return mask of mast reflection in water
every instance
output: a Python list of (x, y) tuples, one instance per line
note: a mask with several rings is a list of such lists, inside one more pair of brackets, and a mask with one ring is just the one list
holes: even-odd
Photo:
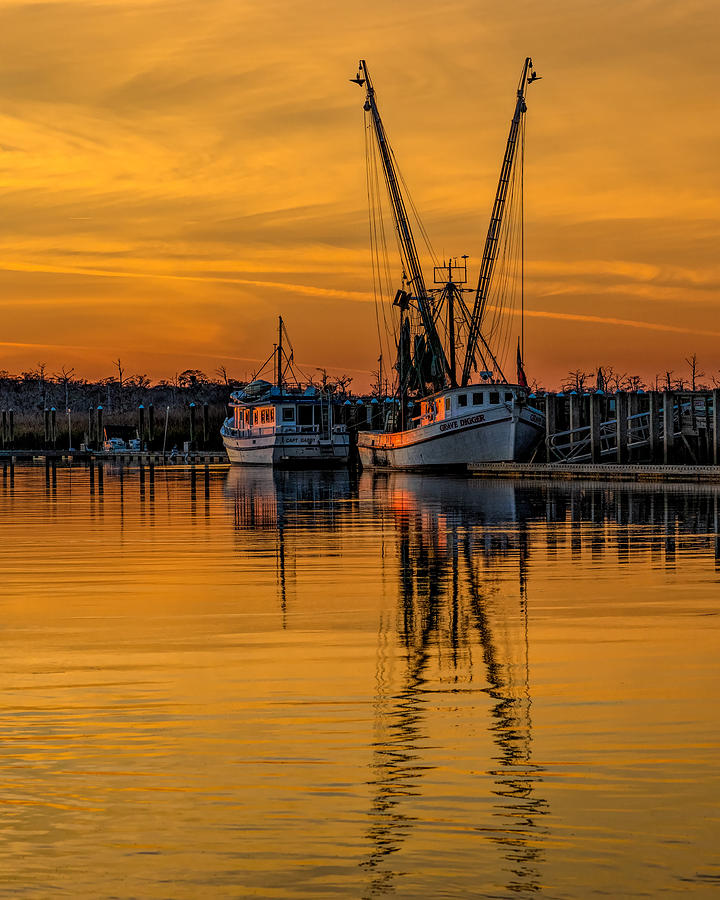
[[(408, 808), (407, 798), (421, 796), (423, 775), (433, 767), (423, 753), (429, 738), (424, 709), (433, 696), (433, 679), (438, 677), (451, 693), (485, 690), (493, 700), (488, 727), (496, 748), (491, 771), (498, 825), (474, 825), (502, 847), (510, 871), (508, 886), (536, 891), (539, 881), (538, 817), (545, 812), (545, 801), (535, 793), (542, 769), (532, 763), (526, 577), (528, 546), (526, 526), (517, 527), (516, 500), (513, 485), (503, 483), (469, 491), (467, 482), (394, 473), (364, 482), (362, 499), (389, 516), (397, 543), (397, 609), (394, 615), (382, 614), (379, 627), (372, 768), (371, 838), (373, 849), (363, 864), (371, 874), (371, 894), (391, 890), (395, 874), (391, 857), (418, 819)], [(272, 529), (275, 535), (280, 603), (286, 625), (288, 574), (295, 571), (294, 547), (305, 529), (315, 528), (327, 533), (352, 524), (361, 500), (357, 485), (347, 475), (231, 470), (227, 487), (234, 494), (236, 527), (243, 530)], [(517, 567), (518, 594), (509, 596), (499, 592), (492, 579), (493, 565), (510, 559)], [(396, 637), (404, 651), (402, 672), (391, 678), (387, 644)], [(472, 674), (475, 652), (484, 666), (478, 687)]]
[[(390, 683), (382, 649), (388, 637), (381, 633), (377, 683), (372, 822), (370, 833), (375, 848), (365, 864), (372, 872), (371, 894), (391, 891), (394, 874), (388, 855), (396, 852), (415, 819), (403, 810), (405, 798), (422, 794), (422, 777), (428, 770), (423, 751), (431, 739), (424, 712), (434, 693), (432, 668), (450, 692), (472, 692), (479, 681), (492, 699), (488, 727), (496, 748), (490, 773), (494, 781), (496, 824), (474, 826), (502, 847), (509, 871), (507, 888), (533, 892), (539, 888), (540, 838), (542, 833), (538, 819), (545, 811), (546, 803), (535, 791), (543, 769), (533, 764), (525, 568), (527, 556), (526, 528), (507, 530), (502, 527), (516, 521), (515, 498), (511, 484), (493, 485), (474, 497), (475, 502), (467, 504), (466, 483), (396, 474), (388, 477), (374, 476), (380, 497), (387, 497), (394, 518), (398, 542), (399, 577), (397, 635), (405, 651), (405, 668), (396, 687)], [(519, 596), (501, 594), (492, 582), (491, 572), (496, 559), (511, 559), (517, 566)], [(484, 671), (477, 680), (473, 673), (474, 649), (478, 648)]]

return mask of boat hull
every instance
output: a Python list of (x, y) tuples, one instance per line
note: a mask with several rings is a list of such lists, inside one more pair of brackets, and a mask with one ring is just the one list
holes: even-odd
[(280, 468), (305, 468), (338, 467), (347, 466), (349, 457), (349, 437), (347, 433), (333, 434), (327, 440), (315, 435), (291, 435), (278, 433), (244, 438), (223, 434), (223, 441), (230, 463), (241, 465), (272, 466)]
[(393, 433), (363, 432), (358, 433), (358, 452), (363, 467), (420, 470), (464, 469), (470, 463), (516, 461), (528, 458), (543, 433), (544, 421), (540, 412), (527, 407), (511, 412), (501, 406), (497, 410), (424, 425), (411, 430)]

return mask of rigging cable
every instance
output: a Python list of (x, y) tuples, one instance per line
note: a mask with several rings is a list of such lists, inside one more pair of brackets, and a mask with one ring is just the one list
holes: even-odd
[[(372, 265), (376, 320), (379, 348), (381, 355), (392, 358), (393, 354), (389, 338), (390, 329), (386, 312), (386, 297), (390, 295), (392, 282), (384, 221), (385, 217), (382, 203), (383, 193), (380, 189), (380, 182), (378, 170), (378, 152), (374, 141), (367, 136), (372, 126), (366, 123), (365, 134), (368, 204), (370, 221)], [(380, 315), (382, 315), (382, 328), (380, 322)]]

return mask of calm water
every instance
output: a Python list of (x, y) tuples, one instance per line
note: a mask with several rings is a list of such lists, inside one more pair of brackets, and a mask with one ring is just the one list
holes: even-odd
[(720, 729), (717, 700), (720, 681), (720, 491), (705, 489), (577, 485), (551, 488), (459, 478), (290, 473), (168, 469), (90, 471), (16, 467), (0, 484), (2, 677), (0, 897), (240, 897), (608, 897), (713, 896), (720, 892)]

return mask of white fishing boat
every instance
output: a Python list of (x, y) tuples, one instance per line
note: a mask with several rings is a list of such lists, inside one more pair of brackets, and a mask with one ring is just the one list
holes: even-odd
[(221, 429), (222, 438), (230, 463), (296, 468), (334, 467), (347, 465), (349, 457), (349, 436), (345, 425), (334, 422), (332, 395), (317, 386), (289, 380), (287, 376), (293, 373), (293, 354), (288, 355), (284, 349), (283, 336), (287, 337), (282, 318), (279, 318), (278, 342), (267, 364), (274, 360), (275, 379), (273, 383), (256, 376), (246, 387), (231, 394), (230, 404), (231, 416), (226, 419)]
[(379, 432), (367, 431), (358, 433), (358, 452), (363, 466), (409, 469), (464, 467), (469, 461), (476, 462), (512, 461), (526, 458), (535, 446), (544, 428), (544, 416), (529, 404), (527, 390), (519, 385), (485, 383), (441, 392), (420, 400), (418, 417), (409, 420), (409, 428)]
[[(365, 88), (366, 132), (373, 137), (366, 142), (366, 155), (375, 296), (389, 300), (383, 202), (388, 202), (400, 252), (402, 285), (393, 298), (391, 322), (383, 309), (383, 320), (387, 322), (387, 347), (396, 357), (393, 380), (394, 399), (381, 430), (358, 432), (358, 453), (363, 466), (411, 469), (459, 468), (475, 462), (514, 461), (528, 458), (544, 433), (545, 414), (533, 405), (524, 368), (523, 174), (524, 120), (527, 86), (538, 79), (529, 57), (523, 67), (473, 301), (467, 302), (468, 255), (438, 263), (399, 173), (377, 105), (375, 91), (363, 59), (354, 82)], [(427, 287), (407, 210), (412, 210), (434, 264), (433, 287)], [(510, 383), (502, 369), (509, 354), (515, 352), (513, 323), (519, 323), (517, 342), (517, 381)], [(378, 387), (382, 390), (382, 370)]]

